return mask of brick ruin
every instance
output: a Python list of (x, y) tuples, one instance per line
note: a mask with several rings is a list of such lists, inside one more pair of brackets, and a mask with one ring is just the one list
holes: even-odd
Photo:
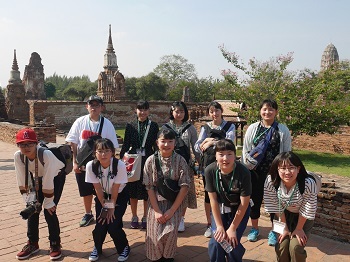
[(44, 87), (45, 78), (43, 66), (41, 62), (41, 58), (39, 54), (35, 52), (34, 51), (31, 55), (30, 59), (29, 64), (25, 66), (25, 68), (23, 80), (26, 96), (25, 96), (27, 100), (42, 100), (46, 99), (46, 95)]

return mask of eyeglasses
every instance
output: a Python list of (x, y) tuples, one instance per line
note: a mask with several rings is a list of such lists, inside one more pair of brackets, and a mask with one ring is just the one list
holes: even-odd
[(97, 150), (96, 153), (100, 155), (104, 154), (108, 154), (112, 152), (112, 150), (110, 149), (106, 149), (104, 150)]
[(20, 148), (30, 148), (36, 145), (36, 143), (19, 143), (18, 146)]
[(288, 167), (282, 167), (277, 169), (282, 173), (286, 173), (287, 171), (292, 172), (293, 172), (298, 168), (295, 166), (292, 166)]
[(92, 108), (97, 108), (101, 106), (101, 104), (90, 104), (88, 105)]

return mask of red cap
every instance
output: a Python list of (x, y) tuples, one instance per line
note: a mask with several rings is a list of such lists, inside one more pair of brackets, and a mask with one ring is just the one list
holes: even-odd
[(16, 143), (29, 142), (38, 142), (36, 134), (34, 130), (29, 128), (25, 128), (18, 131), (18, 133), (16, 135)]

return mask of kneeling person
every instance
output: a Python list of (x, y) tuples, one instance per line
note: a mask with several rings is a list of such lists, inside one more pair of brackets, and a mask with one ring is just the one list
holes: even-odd
[(22, 194), (27, 206), (21, 213), (22, 219), (28, 219), (27, 235), (28, 239), (27, 244), (23, 247), (22, 251), (17, 254), (16, 258), (20, 260), (26, 259), (35, 253), (39, 251), (39, 215), (42, 208), (44, 209), (45, 220), (48, 226), (50, 245), (50, 259), (53, 260), (61, 257), (60, 227), (56, 212), (58, 202), (61, 196), (66, 177), (65, 174), (60, 174), (60, 169), (64, 167), (64, 163), (57, 159), (51, 151), (47, 150), (43, 150), (43, 164), (38, 158), (38, 152), (39, 148), (36, 134), (33, 129), (26, 128), (19, 131), (16, 135), (16, 143), (20, 150), (14, 154), (14, 160), (18, 186)]
[[(249, 218), (250, 208), (249, 204), (251, 192), (251, 179), (249, 170), (242, 164), (236, 161), (236, 148), (232, 141), (227, 139), (223, 139), (218, 141), (215, 148), (217, 161), (209, 165), (205, 169), (206, 189), (209, 195), (210, 203), (212, 211), (212, 229), (214, 233), (209, 243), (209, 253), (210, 261), (238, 261), (242, 261), (245, 250), (240, 241), (247, 224)], [(223, 244), (226, 240), (227, 251), (224, 251)]]

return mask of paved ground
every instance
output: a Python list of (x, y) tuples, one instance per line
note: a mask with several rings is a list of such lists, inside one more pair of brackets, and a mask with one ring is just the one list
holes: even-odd
[[(16, 182), (12, 154), (18, 149), (14, 146), (0, 141), (0, 172), (1, 176), (0, 187), (0, 261), (17, 261), (14, 256), (22, 247), (26, 241), (26, 222), (20, 218), (19, 213), (24, 207)], [(91, 231), (93, 230), (94, 224), (81, 229), (78, 224), (83, 214), (83, 206), (78, 194), (74, 174), (67, 175), (67, 180), (58, 210), (58, 214), (60, 222), (63, 251), (63, 257), (58, 261), (87, 261), (93, 246)], [(198, 199), (199, 207), (195, 210), (188, 209), (186, 216), (186, 232), (179, 234), (177, 254), (175, 258), (176, 262), (189, 261), (195, 262), (208, 261), (207, 249), (208, 239), (203, 236), (206, 226), (202, 199)], [(306, 249), (308, 253), (308, 261), (350, 261), (350, 245), (338, 242), (312, 234)], [(268, 246), (266, 238), (269, 230), (269, 221), (265, 218), (261, 218), (261, 239), (254, 243), (246, 241), (246, 232), (242, 239), (243, 244), (247, 250), (243, 261), (275, 261), (274, 249)], [(144, 246), (145, 230), (129, 230), (131, 214), (129, 207), (125, 217), (125, 228), (132, 249), (129, 261), (133, 262), (146, 261)], [(43, 215), (41, 215), (40, 226), (40, 252), (30, 259), (36, 261), (48, 261), (48, 236), (47, 227)], [(103, 254), (99, 261), (117, 261), (117, 256), (113, 244), (109, 236), (107, 236)]]

